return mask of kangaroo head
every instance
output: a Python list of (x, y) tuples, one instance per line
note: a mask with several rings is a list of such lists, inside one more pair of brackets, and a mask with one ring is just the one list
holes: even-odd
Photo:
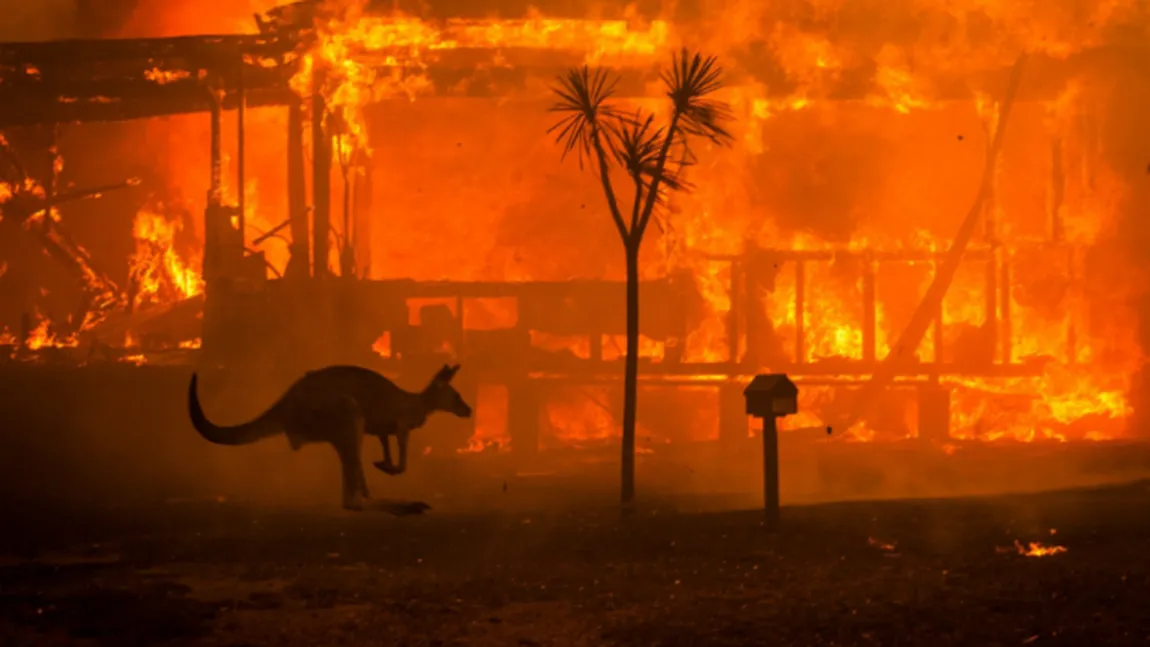
[(424, 391), (424, 395), (433, 410), (447, 412), (461, 418), (469, 418), (472, 414), (472, 410), (455, 388), (451, 385), (451, 381), (460, 367), (459, 365), (452, 366), (444, 365), (442, 369), (434, 376)]

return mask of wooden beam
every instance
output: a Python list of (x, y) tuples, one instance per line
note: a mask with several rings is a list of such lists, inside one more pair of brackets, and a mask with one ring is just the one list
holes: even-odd
[(880, 370), (873, 375), (870, 383), (858, 393), (858, 405), (849, 420), (844, 418), (837, 426), (848, 428), (856, 421), (870, 413), (878, 399), (877, 395), (888, 383), (892, 375), (897, 373), (899, 364), (910, 360), (932, 322), (939, 319), (938, 311), (979, 223), (993, 176), (997, 155), (1000, 150), (1007, 122), (1020, 84), (1022, 70), (1028, 57), (1024, 54), (1017, 59), (1002, 105), (991, 151), (975, 201), (956, 234), (942, 263), (937, 266), (936, 274), (925, 296), (901, 334), (892, 345), (891, 351), (880, 365)]
[(864, 361), (874, 361), (876, 357), (876, 322), (877, 316), (876, 279), (876, 265), (872, 258), (868, 257), (863, 260), (863, 325), (862, 329), (863, 357)]
[(306, 178), (303, 137), (303, 107), (301, 101), (295, 100), (288, 105), (287, 157), (288, 199), (291, 236), (291, 258), (288, 268), (288, 276), (295, 278), (310, 276), (309, 211), (306, 201)]
[(331, 176), (333, 156), (332, 143), (324, 127), (324, 120), (326, 113), (326, 102), (320, 90), (323, 86), (325, 75), (321, 70), (315, 70), (313, 76), (311, 121), (313, 158), (312, 207), (312, 256), (313, 260), (312, 275), (318, 277), (327, 275), (329, 271), (331, 212)]
[[(201, 74), (217, 79), (226, 94), (225, 109), (230, 109), (238, 79), (233, 61), (244, 56), (244, 76), (250, 106), (285, 105), (292, 99), (288, 81), (296, 74), (294, 49), (309, 37), (304, 33), (284, 32), (265, 36), (194, 36), (166, 39), (75, 40), (32, 43), (0, 43), (0, 128), (56, 122), (117, 121), (206, 111), (211, 108), (197, 97)], [(584, 61), (585, 51), (547, 48), (498, 48), (499, 55), (513, 66), (492, 66), (496, 48), (474, 47), (436, 50), (425, 71), (438, 97), (549, 100), (551, 95), (540, 79), (552, 79)], [(1058, 96), (1069, 78), (1128, 59), (1130, 53), (1101, 47), (1061, 60), (1034, 57), (1043, 69), (1018, 93), (1017, 101), (1046, 101)], [(1006, 78), (1010, 70), (992, 69), (979, 74), (932, 78), (937, 102), (972, 101), (971, 88), (991, 87)], [(658, 97), (649, 89), (652, 75), (663, 59), (641, 59), (620, 71), (616, 94), (621, 97)], [(843, 87), (833, 88), (810, 102), (856, 102), (865, 107), (870, 87), (846, 75)], [(756, 82), (773, 89), (764, 99), (791, 99), (788, 79), (765, 79), (746, 74), (728, 80), (731, 85)], [(153, 78), (156, 72), (187, 72), (187, 78), (161, 83)], [(387, 51), (369, 56), (384, 61)]]
[(805, 303), (806, 281), (805, 262), (801, 259), (796, 259), (795, 276), (795, 298), (794, 302), (795, 316), (795, 363), (806, 363), (805, 328)]

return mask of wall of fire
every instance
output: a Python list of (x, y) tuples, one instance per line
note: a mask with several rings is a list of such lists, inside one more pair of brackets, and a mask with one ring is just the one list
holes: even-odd
[[(959, 434), (982, 437), (1108, 437), (1118, 433), (1132, 406), (1126, 395), (1141, 364), (1139, 305), (1144, 281), (1137, 253), (1148, 235), (1135, 215), (1146, 206), (1144, 132), (1137, 106), (1146, 106), (1141, 75), (1114, 54), (1088, 65), (1072, 86), (1038, 74), (1027, 82), (1041, 89), (1017, 107), (1008, 132), (983, 245), (999, 239), (1007, 245), (1011, 287), (1009, 353), (998, 347), (999, 361), (1046, 355), (1058, 358), (1061, 368), (1004, 386), (966, 378), (956, 401), (953, 425)], [(675, 201), (665, 233), (654, 232), (646, 248), (648, 272), (656, 276), (672, 266), (689, 268), (706, 300), (703, 319), (688, 343), (688, 356), (701, 361), (728, 353), (724, 317), (730, 302), (728, 264), (706, 256), (739, 254), (747, 237), (763, 248), (862, 248), (880, 250), (946, 245), (976, 190), (994, 97), (930, 102), (888, 91), (883, 101), (806, 100), (751, 83), (733, 85), (727, 96), (739, 113), (740, 144), (731, 152), (706, 151), (691, 176), (698, 190)], [(621, 262), (594, 178), (558, 161), (558, 152), (542, 134), (550, 123), (545, 100), (428, 98), (382, 104), (369, 113), (375, 150), (371, 263), (373, 277), (529, 280), (621, 276)], [(863, 282), (856, 266), (833, 262), (807, 268), (802, 357), (797, 358), (794, 268), (783, 268), (765, 305), (783, 355), (810, 362), (863, 357)], [(199, 117), (117, 126), (114, 136), (74, 135), (80, 159), (98, 153), (150, 174), (151, 205), (199, 201), (207, 179), (206, 123)], [(255, 223), (271, 227), (286, 210), (283, 169), (285, 114), (280, 110), (250, 111), (247, 200)], [(973, 262), (958, 278), (944, 306), (943, 356), (968, 354), (987, 315), (987, 279)], [(879, 267), (875, 281), (879, 355), (906, 321), (932, 271), (929, 262)], [(609, 435), (610, 424), (589, 413), (582, 435)], [(816, 411), (831, 397), (812, 388), (805, 406)], [(888, 437), (914, 433), (914, 424), (884, 424)], [(269, 240), (268, 259), (283, 262), (287, 247)], [(708, 437), (715, 426), (702, 421), (683, 436)], [(735, 47), (740, 73), (760, 71)], [(934, 357), (930, 335), (919, 352), (927, 362)], [(225, 140), (234, 142), (234, 125), (225, 124)], [(569, 412), (551, 418), (577, 419)]]

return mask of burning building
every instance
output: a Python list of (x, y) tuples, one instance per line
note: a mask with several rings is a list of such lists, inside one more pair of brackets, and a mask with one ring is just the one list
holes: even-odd
[[(0, 44), (0, 127), (6, 134), (2, 225), (36, 239), (68, 274), (54, 291), (33, 269), (44, 263), (10, 248), (4, 315), (13, 358), (73, 361), (244, 363), (357, 361), (403, 376), (453, 356), (469, 367), (479, 417), (441, 450), (572, 448), (616, 437), (623, 326), (622, 256), (595, 180), (566, 165), (546, 133), (553, 78), (573, 65), (605, 66), (620, 73), (619, 101), (660, 111), (658, 70), (680, 46), (718, 54), (728, 72), (724, 98), (736, 112), (738, 143), (730, 150), (701, 150), (689, 174), (695, 190), (668, 203), (643, 250), (640, 438), (648, 444), (747, 438), (740, 388), (756, 372), (786, 372), (803, 388), (799, 429), (845, 420), (842, 441), (929, 439), (946, 448), (961, 441), (1096, 441), (1134, 436), (1145, 320), (1143, 253), (1146, 161), (1135, 154), (1150, 141), (1139, 116), (1150, 15), (1134, 0), (1041, 3), (816, 1), (508, 6), (442, 3), (397, 9), (360, 0), (326, 0), (237, 12), (224, 2), (215, 13), (142, 9), (110, 38)], [(118, 210), (132, 215), (110, 243), (110, 223)], [(72, 189), (82, 175), (100, 189)]]

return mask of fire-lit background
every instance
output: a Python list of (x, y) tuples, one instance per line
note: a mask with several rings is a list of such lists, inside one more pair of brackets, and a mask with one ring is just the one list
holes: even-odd
[[(684, 349), (685, 361), (725, 360), (730, 257), (754, 247), (792, 250), (945, 250), (977, 193), (1002, 97), (1003, 73), (1024, 52), (1031, 54), (996, 167), (993, 197), (974, 245), (998, 245), (1011, 270), (1010, 302), (991, 318), (1014, 363), (1050, 357), (1036, 378), (942, 378), (956, 385), (950, 429), (954, 439), (1100, 440), (1137, 435), (1147, 393), (1139, 385), (1147, 333), (1145, 246), (1150, 240), (1150, 129), (1145, 123), (1150, 94), (1142, 66), (1150, 36), (1150, 15), (1138, 1), (843, 0), (608, 3), (557, 2), (549, 5), (441, 3), (363, 18), (352, 0), (344, 0), (340, 17), (320, 26), (321, 44), (308, 55), (334, 64), (343, 82), (330, 104), (354, 126), (370, 156), (372, 227), (357, 252), (371, 278), (515, 281), (623, 278), (623, 254), (594, 175), (567, 161), (546, 132), (555, 119), (549, 86), (563, 67), (585, 63), (646, 75), (647, 86), (623, 90), (621, 101), (661, 110), (657, 70), (682, 45), (718, 55), (728, 75), (723, 95), (736, 114), (734, 147), (698, 150), (699, 163), (688, 171), (694, 191), (674, 198), (645, 242), (643, 272), (649, 279), (688, 269), (706, 302)], [(200, 114), (135, 122), (62, 127), (60, 134), (61, 184), (85, 186), (139, 176), (139, 186), (60, 210), (74, 236), (121, 286), (137, 276), (140, 304), (172, 302), (201, 292), (202, 220), (209, 179), (209, 121)], [(255, 33), (254, 15), (276, 4), (251, 0), (92, 2), (60, 0), (7, 6), (0, 41)], [(856, 264), (833, 261), (807, 264), (802, 345), (795, 344), (794, 267), (783, 269), (766, 304), (782, 353), (794, 362), (863, 359), (862, 277)], [(286, 109), (253, 107), (247, 114), (246, 186), (235, 185), (235, 120), (224, 120), (226, 195), (245, 194), (249, 241), (283, 221), (287, 212)], [(961, 269), (944, 302), (942, 349), (929, 333), (917, 351), (923, 362), (1003, 350), (979, 346), (986, 322), (986, 273), (973, 263)], [(933, 273), (931, 262), (881, 264), (876, 277), (876, 354), (884, 356), (919, 303)], [(572, 443), (617, 434), (612, 415), (597, 403), (556, 397), (545, 405), (555, 438)], [(912, 401), (894, 413), (842, 432), (847, 440), (901, 439), (917, 434)], [(836, 404), (833, 390), (809, 387), (791, 427), (815, 427)], [(45, 275), (38, 315), (45, 323), (69, 310), (69, 279)], [(350, 52), (386, 52), (395, 76), (368, 89), (358, 83), (365, 71)], [(475, 447), (507, 435), (492, 395), (480, 420)], [(488, 91), (490, 70), (526, 69), (515, 92)], [(469, 72), (448, 88), (422, 71), (445, 60)], [(716, 437), (713, 415), (683, 415), (695, 440)], [(288, 260), (287, 241), (273, 237), (260, 246), (278, 272)], [(692, 400), (651, 396), (641, 406), (687, 408)], [(333, 171), (333, 204), (343, 192), (338, 162)], [(652, 341), (643, 352), (657, 360), (665, 350)], [(23, 313), (0, 312), (11, 330)]]

